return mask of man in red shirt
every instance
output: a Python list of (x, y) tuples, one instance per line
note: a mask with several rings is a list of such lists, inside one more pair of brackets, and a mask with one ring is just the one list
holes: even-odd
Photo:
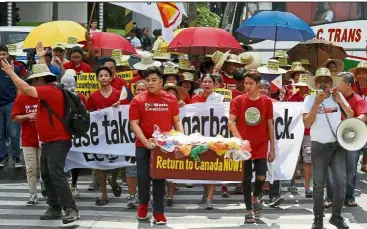
[(233, 77), (236, 81), (236, 88), (232, 90), (232, 99), (236, 98), (236, 97), (241, 95), (245, 93), (244, 80), (244, 75), (246, 72), (247, 71), (243, 68), (239, 68), (234, 72)]
[[(45, 186), (48, 198), (47, 202), (49, 206), (48, 210), (39, 218), (42, 220), (48, 220), (61, 217), (64, 224), (70, 223), (80, 219), (79, 212), (73, 198), (64, 170), (66, 157), (72, 145), (72, 137), (59, 119), (54, 116), (50, 115), (48, 111), (45, 107), (41, 106), (37, 113), (36, 120), (36, 126), (42, 146), (41, 161), (41, 176)], [(33, 65), (33, 74), (27, 78), (32, 80), (35, 86), (31, 86), (21, 79), (14, 73), (13, 68), (6, 60), (2, 60), (2, 68), (9, 76), (19, 90), (25, 95), (45, 101), (61, 118), (65, 118), (65, 103), (63, 93), (61, 90), (54, 86), (57, 78), (50, 71), (46, 64)], [(43, 49), (43, 47), (37, 46), (37, 54), (40, 59), (40, 63), (45, 63), (44, 56), (46, 52)], [(62, 206), (65, 211), (65, 215), (62, 214)]]
[(223, 54), (223, 57), (221, 57), (225, 60), (219, 61), (218, 66), (218, 68), (221, 68), (221, 75), (223, 79), (224, 88), (227, 89), (232, 90), (236, 88), (237, 81), (233, 78), (233, 74), (238, 67), (243, 67), (244, 64), (242, 64), (237, 55), (233, 54), (228, 54), (230, 55)]
[(125, 86), (125, 87), (127, 86), (127, 82), (124, 79), (117, 77), (116, 72), (116, 60), (112, 58), (106, 58), (103, 65), (104, 67), (108, 67), (111, 70), (113, 78), (110, 84), (112, 87), (119, 91), (121, 91), (122, 87)]
[[(357, 94), (353, 91), (353, 87), (355, 83), (353, 74), (346, 72), (342, 72), (336, 75), (342, 79), (338, 87), (340, 91), (354, 112), (354, 117), (358, 118), (364, 122), (367, 122), (367, 104), (362, 97)], [(355, 200), (355, 187), (356, 183), (357, 167), (361, 151), (350, 151), (345, 154), (346, 170), (346, 182), (345, 205), (350, 207), (354, 207), (358, 206)], [(327, 193), (330, 194), (334, 192), (334, 186), (332, 180), (328, 178)], [(333, 196), (328, 195), (328, 199), (333, 200)]]
[[(259, 89), (259, 84), (261, 77), (258, 72), (253, 72), (245, 74), (245, 87), (247, 92), (244, 94), (235, 98), (230, 105), (230, 113), (228, 126), (235, 137), (245, 140), (249, 140), (252, 150), (252, 159), (245, 161), (245, 165), (243, 187), (244, 199), (246, 206), (247, 212), (245, 216), (245, 223), (255, 223), (254, 214), (260, 213), (262, 209), (262, 205), (258, 199), (261, 195), (267, 170), (267, 160), (272, 163), (275, 158), (274, 131), (273, 116), (273, 105), (271, 100), (266, 96), (260, 94)], [(253, 194), (251, 197), (252, 189), (252, 164), (256, 172), (256, 176)], [(269, 140), (270, 142), (270, 152), (268, 148)]]
[[(136, 158), (138, 174), (138, 193), (140, 202), (137, 214), (137, 218), (141, 220), (147, 218), (148, 209), (150, 198), (150, 185), (151, 181), (150, 172), (150, 154), (155, 146), (151, 139), (154, 129), (154, 125), (158, 126), (162, 132), (169, 132), (173, 126), (176, 131), (184, 132), (179, 116), (179, 111), (177, 99), (172, 95), (162, 89), (163, 80), (161, 70), (157, 67), (149, 67), (146, 72), (147, 91), (141, 93), (132, 100), (129, 111), (129, 117), (132, 130), (136, 136)], [(165, 179), (153, 179), (153, 198), (154, 202), (153, 209), (153, 215), (156, 224), (166, 224), (167, 221), (164, 212)]]

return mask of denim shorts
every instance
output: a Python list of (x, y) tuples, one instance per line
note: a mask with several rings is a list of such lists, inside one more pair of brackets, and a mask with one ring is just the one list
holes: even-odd
[(303, 138), (301, 151), (302, 153), (303, 162), (306, 163), (312, 163), (311, 160), (311, 137), (305, 135)]
[(136, 158), (134, 157), (125, 157), (125, 160), (133, 164), (135, 164), (134, 166), (130, 166), (126, 167), (126, 177), (130, 178), (131, 177), (137, 177), (137, 171), (136, 162)]

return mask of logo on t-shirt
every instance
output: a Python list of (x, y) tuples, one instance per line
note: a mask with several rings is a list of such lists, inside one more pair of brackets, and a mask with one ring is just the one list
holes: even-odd
[(245, 112), (245, 120), (246, 124), (253, 126), (257, 125), (261, 120), (261, 115), (259, 110), (255, 107), (249, 107)]
[(27, 105), (25, 106), (25, 110), (27, 114), (32, 113), (37, 113), (37, 109), (38, 105), (36, 104), (32, 105)]
[(163, 111), (168, 111), (168, 104), (154, 103), (145, 103), (145, 110), (148, 111), (156, 112), (159, 111), (159, 112), (161, 111), (165, 112)]
[(327, 113), (325, 114), (334, 113), (338, 112), (339, 107), (334, 107), (322, 109), (324, 108), (320, 106), (318, 109), (317, 113), (320, 114)]

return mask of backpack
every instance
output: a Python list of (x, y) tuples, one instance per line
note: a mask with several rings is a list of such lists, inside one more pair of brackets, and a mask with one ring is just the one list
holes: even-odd
[(61, 118), (55, 111), (50, 108), (46, 101), (41, 100), (41, 105), (45, 107), (48, 111), (49, 116), (52, 128), (54, 125), (52, 117), (52, 113), (58, 119), (59, 119), (64, 126), (67, 131), (72, 135), (76, 137), (80, 137), (85, 135), (89, 131), (90, 125), (90, 115), (81, 101), (80, 97), (68, 90), (64, 89), (62, 85), (52, 85), (59, 89), (63, 92), (65, 108), (65, 119)]

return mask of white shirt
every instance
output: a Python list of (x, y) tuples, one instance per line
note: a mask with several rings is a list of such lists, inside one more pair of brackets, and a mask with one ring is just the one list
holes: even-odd
[(323, 20), (328, 20), (326, 21), (332, 22), (333, 20), (333, 11), (329, 10), (326, 12), (325, 12), (323, 16), (324, 16)]
[[(320, 103), (317, 113), (316, 118), (314, 122), (311, 127), (310, 133), (311, 141), (315, 141), (321, 143), (332, 143), (338, 141), (334, 136), (331, 131), (325, 114), (324, 109)], [(330, 97), (324, 100), (322, 103), (324, 105), (326, 113), (330, 121), (334, 134), (336, 134), (337, 127), (341, 122), (342, 113), (338, 104), (333, 98), (331, 94)], [(310, 112), (312, 107), (315, 100), (315, 95), (310, 95), (305, 98), (303, 110), (304, 114)], [(344, 104), (348, 107), (349, 106), (343, 95), (338, 92)]]
[(141, 47), (142, 45), (140, 40), (136, 37), (132, 38), (134, 39), (130, 39), (132, 40), (130, 41), (132, 45), (134, 48)]

